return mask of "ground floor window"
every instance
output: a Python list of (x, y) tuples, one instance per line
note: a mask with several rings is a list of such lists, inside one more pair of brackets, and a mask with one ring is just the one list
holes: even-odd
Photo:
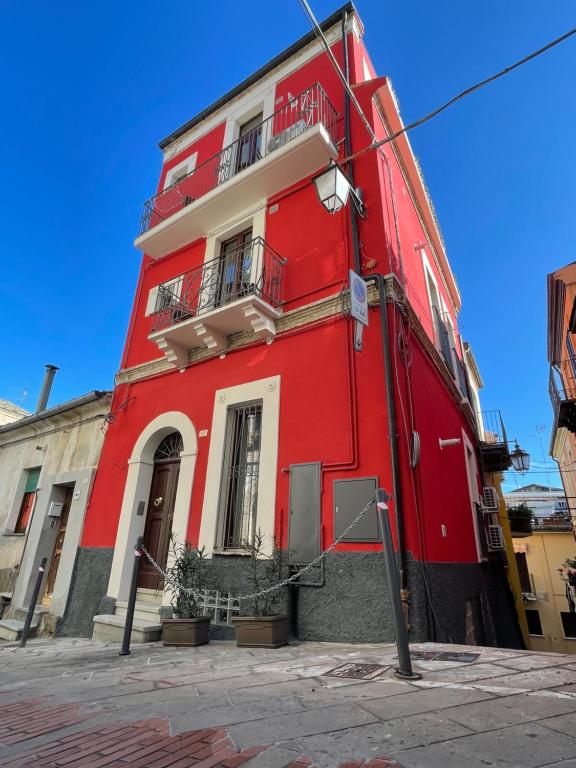
[(565, 638), (576, 639), (576, 613), (570, 612), (561, 612), (561, 617), (563, 628)]
[(16, 524), (14, 528), (14, 533), (25, 533), (33, 510), (37, 487), (41, 468), (40, 467), (27, 470), (26, 484), (24, 490), (24, 494), (21, 502)]
[(220, 492), (219, 515), (220, 541), (223, 548), (243, 548), (253, 543), (256, 526), (262, 419), (262, 402), (254, 402), (228, 407)]
[(544, 634), (542, 628), (541, 622), (538, 610), (532, 609), (528, 609), (525, 611), (528, 625), (529, 634), (534, 635), (538, 635), (542, 636)]

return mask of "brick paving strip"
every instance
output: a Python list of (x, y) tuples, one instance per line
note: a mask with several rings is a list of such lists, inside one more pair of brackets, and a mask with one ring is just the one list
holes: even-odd
[[(158, 718), (96, 726), (63, 737), (59, 734), (66, 726), (80, 723), (95, 716), (81, 713), (79, 703), (48, 707), (42, 700), (36, 699), (0, 705), (0, 768), (108, 768), (227, 768), (237, 768), (243, 765), (260, 765), (271, 768), (281, 764), (273, 762), (275, 749), (271, 744), (256, 745), (242, 750), (235, 748), (226, 728), (210, 728), (186, 732), (170, 736), (168, 719)], [(2, 757), (1, 747), (21, 743), (53, 732), (54, 739), (27, 751)], [(339, 768), (401, 768), (398, 763), (382, 756), (366, 760), (346, 762)], [(307, 755), (296, 755), (291, 763), (281, 762), (282, 768), (313, 768), (313, 762)], [(260, 754), (268, 759), (262, 762), (257, 759)]]

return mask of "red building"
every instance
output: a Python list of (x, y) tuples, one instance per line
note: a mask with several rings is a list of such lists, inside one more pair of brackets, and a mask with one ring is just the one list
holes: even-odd
[[(363, 111), (363, 119), (317, 37), (311, 32), (161, 142), (163, 162), (156, 194), (145, 204), (137, 245), (144, 255), (106, 436), (76, 563), (75, 586), (67, 610), (81, 632), (91, 632), (94, 613), (96, 636), (110, 636), (123, 621), (136, 538), (143, 534), (149, 551), (164, 564), (171, 532), (207, 548), (222, 590), (236, 591), (244, 544), (258, 529), (291, 550), (296, 561), (306, 563), (330, 545), (382, 485), (393, 495), (390, 508), (412, 638), (516, 644), (517, 636), (500, 563), (486, 553), (482, 516), (477, 511), (481, 487), (477, 431), (457, 324), (460, 296), (417, 160), (405, 135), (375, 151), (364, 118), (379, 140), (403, 126), (389, 79), (377, 78), (363, 42), (363, 23), (350, 3), (321, 24), (327, 41)], [(311, 579), (293, 589), (291, 604), (295, 630), (302, 640), (391, 640), (393, 631), (375, 512), (372, 508)], [(336, 160), (359, 191), (366, 211), (353, 198), (331, 215), (319, 201), (314, 178)], [(140, 572), (137, 623), (146, 636), (144, 618), (154, 624), (169, 603), (152, 568), (144, 564)], [(355, 322), (349, 315), (349, 269), (363, 276), (368, 290), (369, 318), (359, 351), (354, 346)]]

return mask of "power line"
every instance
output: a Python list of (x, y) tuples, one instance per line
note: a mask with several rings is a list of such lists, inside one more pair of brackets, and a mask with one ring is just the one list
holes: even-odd
[[(576, 26), (537, 50), (529, 54), (518, 61), (493, 75), (467, 88), (440, 106), (385, 138), (368, 146), (346, 158), (341, 162), (347, 162), (371, 150), (376, 149), (394, 140), (405, 133), (429, 121), (466, 96), (478, 90), (546, 52), (576, 34)], [(305, 7), (315, 26), (315, 30), (318, 25), (306, 0), (299, 0), (300, 4)], [(364, 121), (366, 119), (354, 96), (353, 101)], [(369, 128), (370, 135), (374, 136), (373, 130)], [(327, 42), (320, 29), (323, 39), (327, 46)], [(330, 50), (330, 57), (334, 58)]]

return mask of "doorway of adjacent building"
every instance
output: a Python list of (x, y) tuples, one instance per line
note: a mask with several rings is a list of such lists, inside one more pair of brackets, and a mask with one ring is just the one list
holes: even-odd
[[(154, 466), (143, 540), (145, 548), (163, 570), (166, 566), (168, 555), (180, 466), (180, 454), (183, 449), (183, 442), (180, 433), (174, 432), (165, 437), (158, 446), (154, 456)], [(163, 589), (163, 579), (147, 559), (143, 557), (140, 566), (138, 585), (139, 589), (158, 590)]]
[(60, 517), (53, 519), (57, 520), (58, 530), (56, 537), (55, 546), (47, 578), (45, 591), (43, 599), (43, 603), (48, 604), (51, 600), (57, 575), (65, 539), (66, 531), (73, 494), (73, 487), (67, 487)]

